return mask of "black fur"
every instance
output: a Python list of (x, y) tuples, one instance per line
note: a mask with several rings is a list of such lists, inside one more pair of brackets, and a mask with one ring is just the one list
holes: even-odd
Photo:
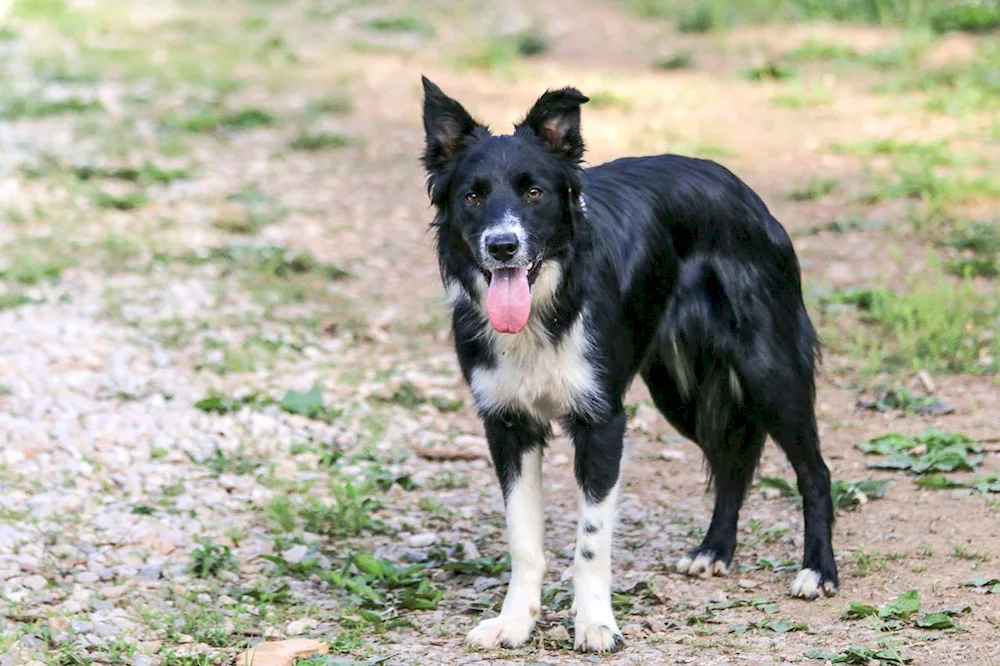
[[(576, 443), (576, 476), (588, 502), (600, 502), (618, 480), (625, 420), (623, 397), (634, 376), (641, 374), (665, 419), (704, 451), (716, 492), (715, 512), (702, 544), (689, 555), (707, 554), (728, 567), (735, 551), (738, 514), (768, 434), (776, 441), (793, 465), (804, 500), (805, 538), (803, 565), (819, 573), (821, 584), (834, 591), (838, 575), (831, 545), (832, 508), (829, 473), (820, 453), (814, 409), (818, 340), (803, 303), (799, 265), (789, 237), (759, 197), (735, 175), (715, 162), (673, 155), (621, 159), (585, 170), (579, 165), (584, 149), (579, 126), (583, 95), (570, 88), (545, 93), (511, 135), (496, 136), (424, 78), (427, 145), (422, 161), (427, 169), (441, 271), (446, 284), (459, 284), (465, 296), (454, 303), (454, 333), (459, 362), (467, 382), (477, 368), (495, 368), (499, 352), (490, 342), (481, 299), (491, 266), (480, 250), (480, 235), (506, 211), (514, 211), (527, 231), (527, 256), (558, 264), (562, 276), (548, 310), (532, 314), (553, 344), (561, 341), (585, 310), (585, 330), (592, 344), (585, 361), (594, 371), (601, 400), (556, 416)], [(505, 494), (518, 473), (522, 451), (544, 444), (548, 423), (515, 405), (488, 405), (479, 401), (491, 450)], [(533, 185), (545, 193), (536, 200), (524, 195)]]

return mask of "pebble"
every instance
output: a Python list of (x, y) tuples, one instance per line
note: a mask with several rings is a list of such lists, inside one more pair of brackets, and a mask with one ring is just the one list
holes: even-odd
[(627, 624), (621, 627), (621, 631), (622, 635), (628, 638), (635, 638), (645, 634), (645, 629), (641, 624), (635, 623)]
[(289, 623), (286, 628), (286, 633), (290, 636), (297, 636), (308, 632), (317, 627), (318, 623), (316, 620), (308, 618), (303, 618)]
[(39, 575), (30, 575), (21, 579), (22, 586), (31, 590), (38, 591), (44, 589), (48, 583), (47, 579)]
[(291, 564), (298, 564), (305, 558), (309, 551), (309, 548), (305, 545), (300, 544), (286, 550), (281, 553), (281, 557), (287, 562)]
[(659, 457), (663, 460), (674, 462), (675, 461), (683, 461), (686, 457), (685, 453), (681, 451), (672, 449), (663, 449), (659, 451)]
[(423, 533), (412, 535), (407, 541), (408, 545), (413, 548), (423, 548), (428, 547), (437, 542), (439, 536), (435, 533)]
[(565, 643), (571, 641), (571, 637), (567, 628), (560, 624), (561, 625), (556, 625), (548, 630), (545, 635), (547, 639), (556, 642)]

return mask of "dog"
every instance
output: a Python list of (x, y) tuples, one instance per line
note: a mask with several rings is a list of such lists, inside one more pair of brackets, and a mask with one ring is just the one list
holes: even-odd
[(467, 636), (467, 643), (483, 648), (516, 647), (528, 641), (540, 612), (540, 590), (545, 571), (542, 454), (554, 420), (572, 439), (580, 511), (573, 568), (575, 649), (586, 652), (614, 652), (624, 644), (611, 605), (611, 540), (624, 453), (625, 391), (639, 374), (659, 411), (676, 430), (702, 448), (715, 492), (714, 513), (703, 541), (675, 564), (678, 572), (705, 578), (728, 573), (736, 546), (738, 514), (769, 434), (794, 467), (804, 509), (804, 557), (790, 594), (807, 599), (836, 594), (839, 580), (830, 537), (834, 518), (829, 471), (820, 452), (814, 404), (819, 342), (802, 299), (800, 267), (788, 234), (751, 187), (716, 162), (674, 155), (626, 158), (584, 169), (580, 106), (590, 100), (573, 87), (545, 91), (510, 135), (495, 135), (426, 77), (422, 77), (425, 145), (421, 160), (426, 171), (440, 273), (451, 304), (454, 343), (460, 367), (484, 426), (492, 461), (503, 492), (512, 572), (500, 615), (480, 622)]

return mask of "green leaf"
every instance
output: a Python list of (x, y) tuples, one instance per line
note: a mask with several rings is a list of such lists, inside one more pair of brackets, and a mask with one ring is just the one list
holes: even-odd
[(921, 628), (930, 629), (946, 629), (955, 627), (957, 623), (948, 615), (941, 612), (923, 614), (916, 619), (916, 625)]
[(964, 586), (975, 587), (985, 587), (1000, 584), (1000, 579), (996, 578), (990, 578), (980, 577), (968, 580), (963, 584)]
[(759, 480), (759, 487), (762, 489), (777, 489), (782, 497), (793, 497), (799, 495), (795, 482), (791, 480), (780, 477), (763, 476)]
[(847, 610), (844, 611), (841, 616), (844, 619), (849, 619), (866, 617), (876, 615), (880, 612), (877, 608), (871, 605), (858, 602), (851, 602)]
[(283, 411), (294, 414), (301, 415), (313, 418), (323, 411), (323, 399), (322, 394), (318, 386), (314, 386), (306, 392), (288, 390), (280, 402), (280, 407)]
[(920, 604), (918, 591), (912, 588), (884, 606), (879, 612), (879, 617), (884, 618), (890, 618), (897, 617), (906, 621), (912, 615), (920, 610)]
[(963, 488), (968, 487), (963, 482), (953, 480), (942, 474), (936, 474), (923, 477), (916, 480), (917, 487), (936, 489), (946, 489)]

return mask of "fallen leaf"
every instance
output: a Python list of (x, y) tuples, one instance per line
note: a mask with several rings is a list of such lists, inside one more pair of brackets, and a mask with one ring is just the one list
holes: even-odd
[(293, 666), (296, 659), (309, 657), (315, 655), (328, 653), (329, 645), (319, 640), (307, 639), (292, 639), (283, 641), (269, 642), (263, 642), (247, 650), (237, 658), (236, 666)]

